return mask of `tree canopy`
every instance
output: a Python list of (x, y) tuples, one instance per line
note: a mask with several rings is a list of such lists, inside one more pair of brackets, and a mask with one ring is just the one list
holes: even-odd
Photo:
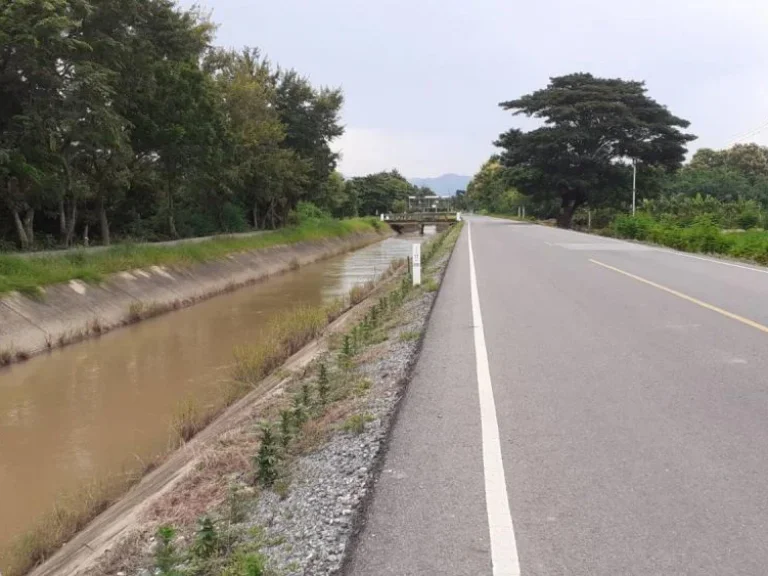
[(674, 115), (647, 95), (644, 82), (597, 78), (590, 74), (578, 73), (551, 79), (546, 88), (500, 104), (503, 109), (541, 120), (543, 125), (528, 132), (512, 129), (501, 135), (496, 143), (502, 150), (499, 161), (506, 168), (505, 177), (509, 184), (539, 203), (558, 199), (562, 208), (557, 221), (561, 226), (569, 226), (575, 209), (586, 203), (600, 205), (618, 204), (629, 195), (631, 176), (630, 161), (637, 161), (641, 170), (659, 168), (669, 171), (679, 169), (685, 157), (686, 144), (696, 138), (682, 131), (690, 125), (687, 121)]
[(152, 240), (284, 225), (299, 201), (310, 201), (336, 216), (349, 211), (346, 187), (335, 169), (338, 158), (331, 145), (344, 131), (339, 119), (343, 96), (339, 89), (314, 86), (296, 71), (278, 68), (254, 49), (231, 51), (212, 46), (213, 24), (195, 10), (185, 10), (168, 0), (16, 0), (0, 5), (0, 248), (13, 242), (23, 248), (69, 244), (90, 237), (108, 244), (113, 236)]

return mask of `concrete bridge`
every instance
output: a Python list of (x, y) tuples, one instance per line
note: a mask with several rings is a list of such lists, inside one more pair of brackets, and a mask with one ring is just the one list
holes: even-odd
[(455, 224), (461, 220), (461, 213), (457, 212), (426, 212), (422, 213), (381, 214), (381, 219), (389, 224), (391, 228), (399, 234), (414, 232), (424, 233), (424, 227), (430, 225), (435, 225), (438, 231), (443, 230)]

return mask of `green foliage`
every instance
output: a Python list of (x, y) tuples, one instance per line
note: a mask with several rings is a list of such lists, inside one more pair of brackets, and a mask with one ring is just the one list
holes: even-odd
[(308, 201), (336, 217), (355, 214), (342, 177), (335, 172), (337, 155), (330, 146), (344, 132), (339, 120), (343, 97), (339, 89), (319, 88), (294, 71), (276, 67), (252, 48), (239, 51), (211, 47), (215, 27), (198, 8), (187, 9), (167, 0), (54, 0), (6, 2), (0, 10), (0, 215), (0, 244), (13, 240), (23, 249), (32, 249), (52, 242), (64, 246), (95, 239), (108, 245), (114, 237), (152, 240), (285, 226), (294, 208), (301, 221), (300, 201)]
[(297, 429), (301, 429), (308, 419), (308, 413), (307, 415), (306, 405), (302, 401), (301, 395), (294, 396), (293, 404), (293, 408), (292, 417), (294, 422)]
[(176, 536), (176, 530), (173, 526), (167, 525), (162, 525), (157, 529), (156, 536), (157, 541), (155, 552), (155, 566), (158, 572), (162, 576), (172, 576), (176, 574), (176, 566), (179, 560), (176, 548), (173, 542)]
[(624, 203), (631, 188), (631, 166), (623, 159), (630, 158), (638, 160), (641, 174), (658, 166), (668, 170), (678, 169), (684, 160), (687, 143), (695, 138), (681, 131), (690, 123), (673, 115), (663, 106), (648, 97), (643, 82), (596, 78), (590, 74), (581, 73), (553, 78), (546, 88), (499, 105), (504, 109), (542, 120), (543, 126), (527, 132), (514, 128), (500, 136), (497, 145), (503, 149), (500, 162), (506, 168), (505, 181), (539, 203), (561, 203), (558, 224), (569, 227), (575, 210), (585, 202), (595, 207)]
[(351, 416), (346, 419), (342, 426), (344, 431), (354, 434), (362, 434), (365, 430), (366, 424), (373, 421), (375, 419), (371, 414), (365, 413), (359, 413)]
[(669, 218), (657, 220), (646, 214), (639, 214), (635, 217), (622, 216), (615, 220), (612, 231), (617, 237), (648, 241), (684, 251), (722, 254), (734, 257), (751, 259), (764, 264), (768, 263), (768, 232), (756, 231), (729, 233), (722, 231), (712, 218), (705, 215), (697, 217), (690, 225), (682, 225)]
[(350, 336), (348, 335), (344, 335), (342, 353), (347, 358), (351, 357), (354, 353)]
[(284, 449), (289, 446), (293, 436), (293, 413), (289, 410), (281, 410), (280, 415), (280, 419), (281, 443)]
[(303, 382), (301, 389), (301, 403), (306, 407), (310, 407), (312, 403), (311, 387), (308, 382)]
[(216, 529), (214, 522), (208, 517), (204, 517), (199, 520), (199, 526), (192, 549), (195, 556), (202, 559), (208, 559), (215, 555), (218, 551), (220, 543), (219, 535)]
[(261, 445), (256, 457), (257, 477), (260, 484), (265, 487), (271, 487), (274, 483), (278, 476), (278, 464), (279, 456), (277, 443), (271, 426), (266, 422), (261, 429)]
[(265, 556), (258, 552), (251, 552), (239, 551), (235, 556), (231, 564), (224, 569), (221, 576), (267, 576), (267, 562)]
[(328, 373), (325, 363), (321, 363), (320, 366), (318, 378), (318, 397), (321, 405), (324, 406), (328, 403), (328, 399), (330, 390), (330, 385)]
[(350, 215), (374, 215), (393, 212), (401, 212), (408, 208), (408, 196), (416, 196), (417, 200), (412, 202), (414, 206), (419, 204), (418, 198), (432, 193), (427, 190), (422, 190), (412, 185), (400, 174), (396, 171), (391, 171), (353, 178), (347, 182), (347, 194), (350, 200), (354, 205), (350, 211)]

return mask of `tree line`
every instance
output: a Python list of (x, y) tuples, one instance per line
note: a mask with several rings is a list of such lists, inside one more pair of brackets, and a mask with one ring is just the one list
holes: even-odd
[(322, 213), (339, 217), (388, 211), (420, 192), (395, 171), (345, 181), (336, 170), (338, 155), (330, 146), (344, 132), (339, 117), (344, 98), (340, 89), (313, 86), (306, 77), (273, 64), (256, 49), (233, 50), (212, 46), (215, 25), (197, 10), (183, 10), (171, 0), (13, 0), (0, 6), (0, 248), (68, 246), (86, 241), (108, 244), (114, 239), (155, 240), (284, 226), (291, 222), (291, 213), (301, 201), (314, 203)]
[(515, 129), (503, 133), (495, 143), (501, 150), (483, 165), (468, 187), (468, 197), (474, 208), (510, 213), (525, 205), (528, 214), (543, 218), (555, 218), (560, 226), (569, 226), (580, 217), (579, 208), (588, 208), (605, 223), (618, 213), (627, 213), (631, 207), (633, 168), (635, 163), (639, 208), (654, 216), (672, 218), (684, 226), (704, 215), (723, 227), (748, 227), (767, 224), (763, 215), (768, 205), (768, 148), (753, 144), (737, 144), (726, 150), (699, 149), (686, 164), (687, 145), (696, 138), (685, 131), (689, 124), (649, 97), (643, 82), (597, 78), (586, 73), (552, 78), (548, 87), (500, 105), (507, 111), (541, 120), (541, 127), (525, 132)]

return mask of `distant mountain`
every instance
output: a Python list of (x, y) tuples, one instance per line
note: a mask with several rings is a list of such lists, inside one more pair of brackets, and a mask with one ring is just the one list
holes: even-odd
[(469, 176), (454, 174), (446, 174), (432, 178), (408, 178), (407, 180), (413, 185), (421, 187), (427, 187), (434, 191), (436, 195), (445, 196), (453, 196), (457, 190), (465, 190), (471, 179)]

